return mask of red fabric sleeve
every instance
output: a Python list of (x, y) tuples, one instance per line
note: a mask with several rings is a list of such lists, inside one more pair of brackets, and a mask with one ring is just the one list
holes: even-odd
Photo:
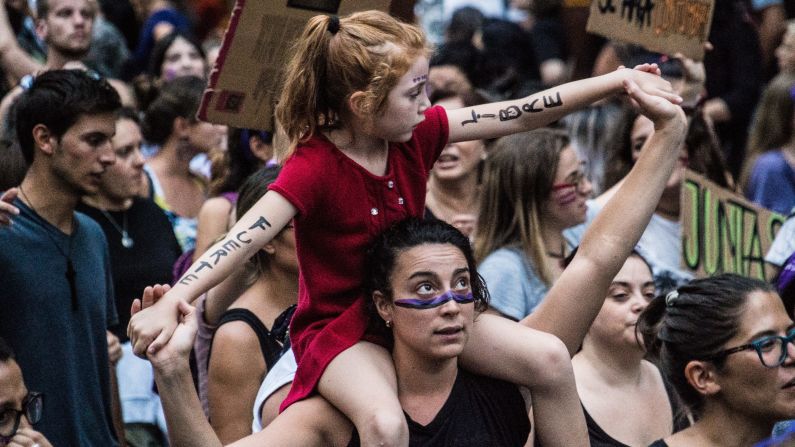
[(285, 163), (281, 170), (277, 179), (269, 188), (285, 197), (298, 211), (299, 215), (305, 216), (310, 214), (315, 205), (324, 199), (323, 189), (320, 185), (324, 178), (322, 167), (319, 166), (321, 158), (316, 156), (312, 156), (311, 151), (323, 151), (328, 149), (309, 144), (299, 145), (295, 152)]
[(426, 172), (430, 171), (436, 161), (449, 140), (449, 127), (447, 115), (445, 109), (440, 106), (433, 106), (426, 110), (425, 115), (425, 120), (417, 126), (412, 137), (415, 141), (415, 145), (420, 149), (422, 159)]

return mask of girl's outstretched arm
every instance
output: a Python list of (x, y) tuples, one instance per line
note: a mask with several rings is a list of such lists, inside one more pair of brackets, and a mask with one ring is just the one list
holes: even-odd
[(197, 297), (219, 283), (231, 273), (235, 267), (240, 265), (252, 256), (276, 235), (297, 213), (295, 207), (282, 196), (274, 191), (268, 191), (229, 231), (226, 237), (209, 248), (187, 271), (166, 295), (150, 308), (146, 308), (131, 318), (128, 329), (134, 353), (139, 356), (143, 356), (144, 352), (154, 353), (168, 341), (176, 327), (178, 319), (178, 302), (183, 301), (190, 303)]
[(519, 132), (532, 130), (549, 124), (572, 112), (587, 106), (597, 101), (624, 91), (623, 82), (632, 79), (645, 93), (664, 98), (673, 103), (681, 102), (681, 98), (673, 91), (670, 83), (659, 76), (659, 70), (656, 64), (644, 64), (632, 69), (622, 68), (607, 74), (564, 84), (529, 96), (521, 99), (481, 105), (448, 111), (449, 135), (449, 142), (477, 140), (495, 138)]
[(554, 334), (565, 343), (571, 355), (576, 352), (589, 328), (602, 306), (609, 284), (620, 269), (645, 230), (656, 207), (666, 183), (672, 172), (685, 137), (687, 125), (683, 110), (664, 98), (647, 94), (633, 81), (625, 81), (626, 92), (639, 106), (641, 113), (653, 121), (656, 131), (646, 142), (639, 159), (616, 192), (586, 231), (575, 258), (558, 279), (538, 308), (520, 323), (527, 326)]

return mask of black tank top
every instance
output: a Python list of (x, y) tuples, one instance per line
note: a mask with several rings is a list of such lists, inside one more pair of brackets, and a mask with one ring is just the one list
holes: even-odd
[[(460, 368), (454, 384), (448, 398), (432, 421), (426, 425), (419, 424), (406, 415), (410, 438), (409, 447), (520, 447), (525, 445), (531, 430), (524, 399), (515, 385), (495, 379), (470, 373)], [(348, 447), (360, 447), (358, 434), (354, 428)]]
[[(227, 323), (235, 321), (241, 321), (247, 324), (254, 332), (258, 339), (263, 357), (265, 361), (267, 369), (270, 370), (286, 349), (289, 349), (289, 341), (287, 338), (287, 330), (290, 320), (295, 309), (295, 305), (288, 308), (277, 317), (275, 321), (273, 330), (269, 330), (259, 318), (252, 312), (247, 309), (239, 308), (234, 308), (226, 311), (220, 318), (217, 326), (218, 328)], [(211, 342), (208, 357), (208, 365), (212, 349), (212, 340)]]
[[(602, 429), (583, 406), (583, 410), (586, 421), (591, 447), (630, 447), (625, 444), (613, 438)], [(679, 400), (679, 398), (675, 391), (668, 381), (663, 378), (664, 386), (672, 409), (673, 419), (673, 434), (690, 426)], [(655, 447), (662, 446), (656, 443), (651, 445)]]

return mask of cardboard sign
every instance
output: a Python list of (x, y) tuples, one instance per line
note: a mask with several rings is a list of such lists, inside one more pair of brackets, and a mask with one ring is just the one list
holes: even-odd
[(695, 60), (703, 60), (704, 53), (703, 44), (707, 39), (710, 30), (715, 0), (592, 0), (587, 27), (588, 32), (599, 34), (608, 38), (641, 45), (649, 50), (667, 54), (679, 52)]
[(237, 0), (215, 65), (211, 71), (207, 88), (203, 96), (198, 115), (201, 120), (238, 127), (273, 131), (273, 109), (279, 94), (278, 85), (282, 68), (286, 64), (287, 54), (294, 39), (299, 36), (309, 18), (319, 14), (345, 15), (357, 11), (375, 9), (387, 11), (391, 0)]
[(765, 280), (772, 279), (772, 269), (765, 263), (764, 258), (778, 230), (784, 222), (786, 217), (756, 205), (730, 190), (724, 189), (694, 172), (687, 170), (681, 193), (682, 251), (682, 266), (692, 271), (698, 276), (708, 276), (720, 273), (729, 272)]

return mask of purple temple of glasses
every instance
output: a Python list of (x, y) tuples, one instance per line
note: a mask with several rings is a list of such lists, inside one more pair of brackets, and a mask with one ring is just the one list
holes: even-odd
[(464, 294), (456, 294), (451, 290), (450, 290), (429, 300), (425, 299), (411, 298), (394, 300), (394, 304), (401, 307), (416, 309), (431, 309), (442, 305), (451, 300), (453, 300), (461, 304), (465, 304), (475, 302), (471, 292)]

